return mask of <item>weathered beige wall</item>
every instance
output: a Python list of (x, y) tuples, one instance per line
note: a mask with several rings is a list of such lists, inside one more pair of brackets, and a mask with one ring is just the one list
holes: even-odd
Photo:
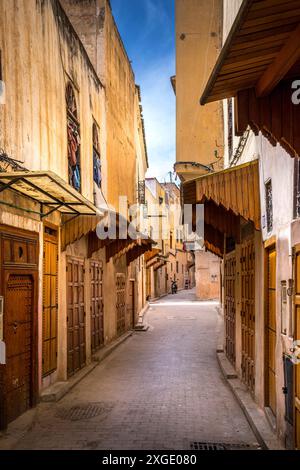
[(201, 108), (199, 101), (202, 92), (221, 48), (222, 6), (222, 0), (176, 0), (176, 96), (177, 112), (176, 119), (177, 123), (176, 152), (176, 162), (197, 162), (208, 164), (216, 161), (215, 151), (218, 151), (219, 156), (223, 157), (223, 136), (222, 107), (221, 103), (213, 103)]
[(108, 182), (107, 186), (108, 194), (108, 202), (118, 209), (118, 195), (127, 195), (130, 204), (135, 203), (135, 180), (136, 164), (135, 141), (135, 79), (134, 74), (111, 11), (110, 3), (106, 0), (84, 0), (80, 3), (76, 0), (62, 0), (63, 5), (69, 16), (80, 38), (87, 50), (90, 58), (99, 76), (105, 85), (106, 93), (107, 154), (109, 155), (107, 171)]
[[(104, 90), (69, 22), (63, 14), (55, 0), (1, 0), (0, 5), (0, 48), (2, 52), (3, 76), (6, 86), (6, 104), (0, 107), (0, 146), (12, 157), (23, 162), (24, 166), (31, 170), (52, 170), (68, 182), (67, 137), (65, 94), (66, 83), (71, 79), (75, 90), (80, 119), (82, 194), (93, 201), (92, 154), (92, 126), (94, 118), (101, 129), (105, 120), (105, 97)], [(103, 136), (102, 146), (106, 145)], [(104, 148), (103, 153), (103, 166), (105, 152)]]

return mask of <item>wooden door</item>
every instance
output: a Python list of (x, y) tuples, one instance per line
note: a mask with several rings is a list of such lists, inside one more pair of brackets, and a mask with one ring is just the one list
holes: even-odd
[(127, 309), (130, 327), (134, 329), (136, 322), (135, 314), (136, 316), (135, 297), (135, 280), (131, 279), (129, 283), (129, 288), (128, 303), (128, 307)]
[(12, 421), (31, 407), (32, 403), (33, 386), (32, 379), (33, 372), (32, 368), (33, 362), (33, 325), (34, 303), (34, 281), (32, 276), (28, 274), (11, 273), (6, 275), (7, 279), (5, 294), (5, 311), (4, 334), (7, 355), (6, 380), (6, 410), (8, 423)]
[[(300, 244), (295, 249), (295, 285), (294, 308), (294, 339), (300, 341)], [(295, 410), (294, 414), (295, 432), (295, 448), (300, 451), (300, 364), (295, 364), (294, 367), (295, 391)]]
[(151, 270), (150, 268), (146, 268), (146, 298), (148, 301), (151, 297)]
[(48, 375), (57, 369), (57, 322), (58, 300), (58, 286), (57, 282), (58, 260), (58, 248), (57, 231), (47, 226), (44, 229), (44, 247), (43, 270), (43, 347), (42, 370), (43, 377)]
[(236, 284), (236, 256), (235, 251), (225, 256), (224, 263), (224, 296), (225, 300), (224, 304), (225, 326), (225, 348), (226, 354), (231, 363), (235, 366), (236, 352), (235, 348), (236, 328), (236, 298), (235, 294)]
[(126, 281), (125, 274), (121, 273), (122, 274), (117, 274), (116, 279), (116, 302), (117, 324), (117, 335), (120, 335), (125, 332), (126, 326), (126, 299), (125, 295)]
[(72, 376), (76, 372), (85, 366), (86, 362), (86, 350), (85, 327), (85, 315), (84, 292), (84, 264), (83, 260), (72, 258), (68, 258), (67, 263), (67, 324), (68, 336), (67, 340), (68, 358), (68, 376)]
[(266, 302), (266, 332), (265, 336), (266, 344), (266, 349), (265, 353), (266, 359), (266, 406), (270, 407), (275, 416), (276, 414), (276, 371), (275, 362), (276, 354), (275, 356), (276, 342), (276, 251), (275, 247), (267, 250), (267, 264), (266, 293), (267, 297)]
[(98, 261), (90, 261), (91, 283), (91, 348), (93, 354), (104, 345), (104, 319), (103, 296), (103, 270), (102, 263)]
[(243, 382), (248, 386), (251, 392), (254, 392), (255, 382), (255, 254), (254, 239), (250, 239), (241, 245), (241, 319), (242, 341), (242, 361), (241, 365)]

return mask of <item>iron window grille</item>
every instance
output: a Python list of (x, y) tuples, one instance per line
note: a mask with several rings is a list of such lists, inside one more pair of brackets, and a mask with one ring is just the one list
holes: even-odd
[(232, 100), (231, 98), (227, 100), (228, 106), (228, 148), (229, 162), (231, 161), (233, 154), (233, 109)]
[(67, 123), (68, 151), (68, 166), (69, 184), (75, 189), (79, 192), (81, 192), (81, 180), (80, 157), (80, 127), (78, 119), (78, 113), (75, 95), (72, 85), (68, 83), (66, 90)]
[(145, 180), (143, 180), (138, 182), (138, 200), (139, 204), (145, 205), (146, 204), (145, 191)]
[(273, 207), (272, 186), (272, 181), (270, 178), (265, 184), (265, 190), (266, 208), (267, 228), (267, 232), (271, 232), (273, 228)]
[(100, 150), (99, 137), (98, 127), (96, 123), (94, 121), (93, 126), (93, 177), (94, 181), (99, 188), (101, 188), (102, 181), (101, 162)]

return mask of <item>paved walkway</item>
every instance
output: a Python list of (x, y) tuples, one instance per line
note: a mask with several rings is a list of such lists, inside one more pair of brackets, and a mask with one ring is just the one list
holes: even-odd
[[(193, 291), (166, 297), (152, 305), (145, 320), (151, 325), (148, 332), (136, 333), (95, 369), (64, 398), (57, 404), (40, 404), (36, 412), (36, 417), (33, 427), (17, 444), (16, 449), (156, 449), (189, 449), (191, 442), (200, 441), (258, 444), (242, 412), (221, 376), (216, 359), (216, 327), (217, 321), (216, 302), (195, 302)], [(82, 419), (81, 412), (89, 415)]]

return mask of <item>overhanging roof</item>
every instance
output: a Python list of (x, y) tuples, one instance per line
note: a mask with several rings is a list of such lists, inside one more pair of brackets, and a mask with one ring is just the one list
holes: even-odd
[(0, 173), (0, 193), (7, 189), (11, 189), (24, 196), (28, 197), (43, 206), (49, 206), (47, 211), (41, 211), (41, 216), (44, 217), (57, 210), (64, 214), (72, 215), (76, 216), (81, 215), (99, 215), (97, 208), (87, 199), (54, 173), (50, 171), (34, 172), (25, 172)]
[[(248, 163), (223, 170), (215, 173), (200, 177), (192, 181), (187, 182), (182, 184), (184, 204), (200, 204), (208, 202), (204, 221), (221, 232), (227, 233), (230, 231), (230, 227), (234, 225), (233, 220), (236, 216), (241, 216), (246, 220), (252, 221), (256, 229), (259, 230), (261, 225), (260, 219), (259, 178), (259, 164), (258, 159)], [(214, 204), (212, 208), (208, 207), (211, 200)], [(219, 212), (218, 207), (222, 210), (224, 209), (224, 214)]]
[(296, 76), (299, 72), (298, 62), (300, 58), (300, 2), (292, 0), (281, 1), (277, 0), (244, 0), (204, 91), (200, 101), (202, 105), (211, 102), (235, 96), (238, 91), (254, 87), (258, 96), (264, 96), (272, 91), (279, 82), (285, 77)]

